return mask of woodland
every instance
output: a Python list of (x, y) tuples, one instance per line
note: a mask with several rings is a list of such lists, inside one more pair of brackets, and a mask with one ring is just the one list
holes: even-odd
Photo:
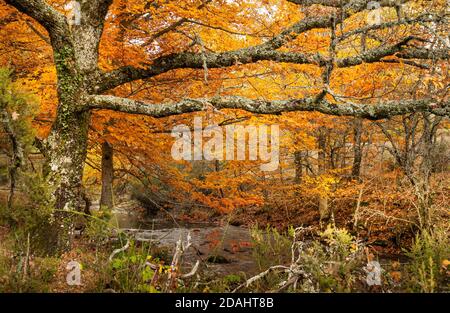
[(257, 292), (307, 293), (316, 292), (359, 292), (382, 293), (402, 292), (443, 293), (450, 291), (449, 199), (450, 191), (450, 1), (439, 0), (0, 0), (0, 292), (160, 293)]

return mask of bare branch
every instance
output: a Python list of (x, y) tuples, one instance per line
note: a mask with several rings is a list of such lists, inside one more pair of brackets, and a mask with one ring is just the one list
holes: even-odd
[(146, 115), (159, 118), (186, 113), (201, 111), (206, 107), (211, 106), (218, 110), (223, 109), (238, 109), (259, 114), (280, 114), (284, 112), (301, 111), (315, 111), (330, 115), (341, 116), (353, 116), (373, 120), (377, 120), (419, 111), (429, 112), (442, 116), (450, 116), (450, 101), (442, 103), (438, 108), (434, 99), (414, 100), (390, 101), (378, 104), (359, 104), (349, 103), (339, 104), (331, 103), (321, 97), (315, 97), (300, 99), (265, 101), (267, 100), (258, 100), (239, 97), (218, 97), (210, 99), (185, 99), (176, 103), (150, 104), (141, 101), (111, 96), (98, 95), (89, 97), (90, 108), (112, 110), (126, 113)]
[(130, 241), (131, 240), (127, 239), (126, 245), (121, 248), (115, 249), (109, 257), (109, 262), (112, 262), (113, 258), (119, 253), (126, 251), (130, 246)]

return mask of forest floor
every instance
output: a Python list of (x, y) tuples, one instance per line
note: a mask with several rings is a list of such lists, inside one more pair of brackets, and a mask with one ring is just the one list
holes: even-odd
[[(209, 286), (219, 279), (220, 283), (214, 290), (223, 291), (230, 287), (234, 280), (253, 275), (270, 266), (288, 261), (291, 243), (287, 232), (290, 227), (304, 226), (313, 228), (316, 234), (326, 229), (328, 224), (333, 224), (341, 229), (346, 229), (360, 242), (371, 251), (385, 268), (390, 268), (394, 264), (407, 264), (411, 261), (405, 256), (405, 250), (410, 249), (415, 230), (406, 221), (407, 215), (394, 214), (405, 211), (409, 209), (395, 205), (384, 211), (385, 216), (395, 216), (395, 218), (363, 219), (355, 226), (353, 217), (355, 204), (353, 200), (343, 199), (331, 202), (334, 209), (332, 216), (328, 221), (322, 221), (312, 199), (303, 199), (302, 204), (290, 207), (285, 206), (269, 207), (248, 207), (244, 209), (238, 209), (228, 214), (212, 214), (211, 210), (197, 209), (181, 211), (161, 212), (155, 216), (146, 216), (145, 209), (135, 202), (130, 201), (119, 204), (121, 214), (135, 216), (138, 223), (147, 224), (142, 231), (151, 239), (156, 233), (161, 239), (158, 252), (168, 265), (180, 231), (190, 230), (196, 250), (192, 258), (186, 257), (185, 268), (192, 268), (194, 257), (202, 261), (202, 275), (206, 275), (202, 284)], [(137, 277), (116, 278), (122, 270), (117, 271), (108, 259), (114, 249), (123, 246), (123, 242), (105, 245), (103, 239), (92, 239), (101, 235), (101, 230), (94, 228), (80, 238), (74, 240), (71, 250), (55, 258), (30, 256), (28, 276), (33, 277), (33, 285), (23, 285), (14, 281), (25, 281), (22, 274), (23, 268), (24, 244), (12, 248), (8, 244), (13, 236), (10, 227), (5, 225), (0, 227), (0, 258), (8, 260), (7, 264), (0, 264), (6, 273), (16, 273), (12, 283), (20, 292), (34, 290), (49, 292), (84, 292), (116, 290), (124, 291), (131, 287), (123, 283)], [(83, 283), (77, 286), (71, 286), (67, 284), (68, 263), (75, 261), (82, 265)], [(276, 229), (282, 237), (277, 237), (275, 246), (268, 242), (262, 244), (254, 242), (253, 233), (257, 229), (261, 229), (263, 236), (273, 235), (272, 229)], [(118, 259), (119, 266), (125, 266), (123, 262), (128, 262), (134, 258), (139, 258), (140, 254), (133, 250)], [(271, 253), (268, 259), (266, 254), (261, 255), (261, 247), (267, 250), (266, 244), (277, 253)], [(0, 282), (10, 280), (9, 274), (0, 276)], [(448, 221), (448, 212), (444, 210), (442, 220)], [(134, 275), (144, 275), (133, 273), (133, 267), (125, 270)], [(146, 242), (136, 243), (136, 247), (144, 247)], [(174, 227), (172, 218), (176, 219), (180, 225)], [(153, 229), (156, 221), (162, 225), (156, 226), (163, 230)], [(397, 276), (398, 271), (394, 269), (390, 272)], [(394, 281), (390, 288), (397, 288)], [(226, 229), (231, 230), (225, 238)], [(147, 257), (147, 251), (142, 256)]]

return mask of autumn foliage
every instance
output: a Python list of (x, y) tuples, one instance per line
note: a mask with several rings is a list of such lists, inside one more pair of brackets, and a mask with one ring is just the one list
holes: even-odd
[[(285, 230), (289, 225), (312, 225), (324, 228), (329, 222), (351, 229), (369, 242), (393, 251), (410, 241), (417, 230), (448, 220), (449, 170), (449, 67), (448, 4), (445, 0), (422, 1), (387, 1), (376, 13), (382, 18), (378, 26), (368, 23), (374, 12), (366, 9), (368, 1), (342, 1), (346, 6), (335, 5), (338, 1), (243, 0), (93, 1), (107, 6), (107, 13), (100, 19), (103, 29), (98, 46), (98, 64), (93, 69), (78, 72), (71, 69), (78, 56), (60, 64), (61, 50), (52, 47), (57, 41), (49, 29), (17, 4), (25, 1), (2, 1), (0, 7), (0, 66), (10, 68), (15, 83), (39, 99), (39, 109), (33, 121), (38, 142), (57, 137), (57, 127), (77, 128), (79, 124), (58, 122), (70, 109), (61, 81), (69, 75), (78, 91), (72, 94), (84, 109), (73, 114), (85, 114), (87, 142), (85, 150), (80, 149), (82, 174), (74, 174), (73, 185), (51, 181), (60, 188), (55, 193), (62, 209), (71, 203), (61, 190), (81, 188), (81, 182), (88, 198), (95, 202), (100, 196), (102, 177), (102, 144), (107, 141), (114, 149), (114, 203), (132, 195), (143, 195), (160, 209), (171, 211), (179, 218), (192, 221), (222, 219), (237, 225), (270, 224)], [(175, 161), (171, 155), (173, 127), (182, 123), (193, 128), (193, 116), (202, 116), (204, 124), (231, 125), (280, 125), (279, 167), (274, 171), (265, 172), (260, 169), (260, 161), (241, 160)], [(174, 112), (161, 118), (116, 104), (120, 96), (139, 106), (165, 106)], [(172, 108), (186, 99), (206, 99), (203, 110), (188, 108), (181, 113)], [(63, 7), (68, 1), (47, 0), (57, 13), (68, 14)], [(250, 98), (248, 107), (233, 107), (232, 97)], [(264, 112), (280, 103), (285, 103), (279, 113)], [(76, 26), (68, 27), (69, 34), (80, 35)], [(80, 84), (74, 71), (84, 78)], [(214, 103), (222, 103), (223, 107), (215, 108)]]

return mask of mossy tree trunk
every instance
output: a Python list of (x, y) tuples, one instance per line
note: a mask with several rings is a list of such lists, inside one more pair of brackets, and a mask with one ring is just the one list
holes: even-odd
[(63, 250), (70, 247), (76, 217), (74, 213), (81, 210), (86, 205), (83, 199), (82, 180), (87, 148), (88, 132), (90, 120), (90, 111), (85, 109), (85, 77), (77, 65), (74, 50), (71, 45), (66, 45), (62, 51), (56, 51), (54, 55), (58, 78), (58, 106), (56, 118), (46, 142), (47, 170), (47, 180), (54, 196), (55, 214), (55, 225), (58, 249)]
[(45, 1), (41, 0), (7, 0), (6, 2), (39, 22), (48, 32), (53, 53), (57, 76), (57, 88), (58, 102), (56, 118), (53, 124), (48, 138), (42, 143), (41, 147), (47, 159), (45, 173), (46, 179), (52, 192), (55, 209), (54, 218), (58, 248), (69, 248), (75, 222), (74, 217), (76, 212), (81, 211), (86, 207), (82, 186), (83, 172), (87, 151), (88, 133), (91, 114), (87, 95), (95, 93), (96, 82), (100, 73), (98, 66), (98, 49), (106, 15), (112, 0), (77, 1), (81, 4), (80, 20), (78, 24), (69, 23), (65, 16), (60, 13)]

